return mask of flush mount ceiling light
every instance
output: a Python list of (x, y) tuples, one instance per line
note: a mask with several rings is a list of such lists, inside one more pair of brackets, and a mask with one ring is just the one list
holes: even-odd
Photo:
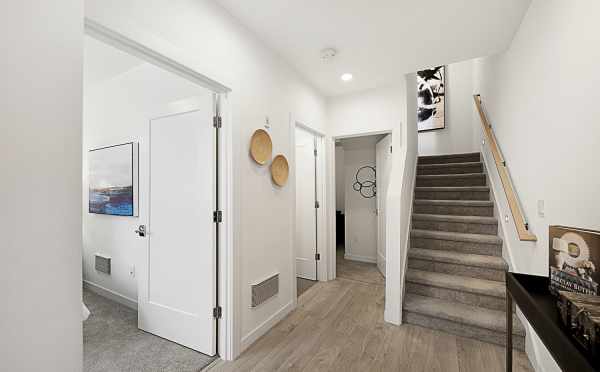
[(345, 82), (351, 81), (353, 79), (353, 75), (349, 73), (345, 73), (340, 76), (341, 80)]

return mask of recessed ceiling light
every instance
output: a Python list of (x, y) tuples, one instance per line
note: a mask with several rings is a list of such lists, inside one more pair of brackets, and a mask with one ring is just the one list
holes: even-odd
[(352, 80), (353, 79), (353, 75), (349, 73), (345, 73), (341, 75), (341, 80), (347, 82)]

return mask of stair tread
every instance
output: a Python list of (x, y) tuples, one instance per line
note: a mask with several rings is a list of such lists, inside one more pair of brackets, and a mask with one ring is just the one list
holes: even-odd
[[(443, 300), (431, 297), (422, 296), (406, 292), (404, 304), (404, 310), (459, 323), (478, 327), (500, 332), (505, 332), (506, 328), (506, 316), (505, 312)], [(514, 317), (513, 324), (513, 333), (522, 336), (526, 335), (523, 327), (516, 317)]]
[(422, 175), (417, 175), (417, 178), (426, 179), (433, 179), (454, 178), (478, 178), (485, 177), (485, 173), (463, 173), (461, 174), (444, 174)]
[(411, 229), (411, 237), (431, 238), (435, 239), (456, 241), (467, 242), (474, 242), (488, 244), (502, 244), (502, 239), (495, 235), (478, 234), (462, 233), (431, 230), (427, 230)]
[(412, 269), (408, 269), (406, 273), (406, 280), (409, 282), (441, 288), (449, 289), (489, 296), (501, 298), (505, 298), (506, 295), (505, 284), (501, 282), (462, 276)]
[(411, 216), (416, 220), (439, 221), (449, 222), (468, 223), (494, 225), (498, 223), (498, 220), (494, 217), (473, 216), (451, 215), (427, 214), (419, 214), (415, 213)]
[(416, 169), (444, 168), (461, 167), (468, 167), (474, 165), (481, 165), (484, 163), (480, 161), (476, 162), (465, 162), (447, 163), (443, 163), (423, 164), (419, 164)]
[(490, 191), (490, 186), (418, 186), (414, 189), (417, 191), (473, 191)]
[(480, 156), (480, 152), (470, 152), (468, 153), (457, 153), (453, 154), (433, 155), (429, 155), (419, 156), (418, 159), (432, 159), (437, 158), (441, 159), (465, 156), (463, 157), (470, 156)]
[(411, 247), (408, 252), (408, 257), (417, 259), (454, 264), (499, 270), (506, 270), (507, 266), (503, 258), (498, 256), (483, 255), (442, 250)]
[(414, 202), (416, 204), (440, 205), (457, 206), (484, 206), (488, 207), (493, 206), (493, 202), (485, 200), (452, 200), (430, 199), (415, 199)]

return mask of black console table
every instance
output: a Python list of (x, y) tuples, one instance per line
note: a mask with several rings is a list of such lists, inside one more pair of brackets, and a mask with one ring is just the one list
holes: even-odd
[(507, 272), (506, 277), (507, 299), (507, 328), (506, 371), (512, 372), (512, 332), (513, 300), (520, 309), (557, 363), (564, 372), (575, 371), (573, 372), (600, 371), (600, 361), (592, 359), (570, 334), (566, 327), (562, 323), (555, 298), (549, 291), (549, 277), (544, 277), (513, 273)]

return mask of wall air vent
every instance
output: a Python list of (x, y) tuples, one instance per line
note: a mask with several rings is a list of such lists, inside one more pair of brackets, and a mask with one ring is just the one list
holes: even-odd
[(256, 284), (251, 285), (251, 292), (252, 296), (251, 303), (251, 307), (253, 308), (258, 306), (277, 294), (278, 294), (279, 290), (279, 274), (276, 274)]
[(93, 256), (95, 256), (95, 270), (109, 275), (111, 274), (111, 257), (105, 256), (97, 253)]

